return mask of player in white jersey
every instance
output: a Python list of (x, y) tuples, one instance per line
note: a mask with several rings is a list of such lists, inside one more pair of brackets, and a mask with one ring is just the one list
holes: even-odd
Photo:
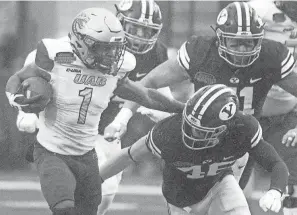
[[(102, 200), (100, 205), (98, 209), (98, 214), (104, 214), (107, 210), (111, 204), (114, 197), (118, 189), (119, 184), (121, 179), (122, 173), (121, 173), (108, 179), (103, 182), (102, 187)], [(121, 147), (119, 140), (116, 140), (112, 143), (104, 144), (105, 140), (102, 135), (98, 135), (97, 139), (97, 143), (95, 149), (97, 154), (99, 167), (105, 162), (110, 155), (116, 151), (120, 151)], [(38, 127), (37, 122), (38, 124), (38, 117), (33, 113), (27, 113), (20, 111), (17, 120), (17, 126), (19, 130), (24, 132), (31, 133), (35, 132), (36, 128)], [(122, 65), (120, 69), (121, 72), (128, 72), (133, 70), (136, 64), (134, 55), (127, 51), (126, 51), (123, 58), (124, 58)], [(30, 52), (25, 61), (24, 66), (26, 66), (35, 61), (36, 51), (35, 49), (34, 51)], [(32, 144), (29, 148), (26, 156), (29, 161), (33, 161), (33, 151), (34, 145)], [(68, 36), (58, 39), (61, 41), (69, 42), (69, 37)], [(165, 113), (160, 111), (149, 109), (151, 114), (151, 112), (158, 112)]]
[[(282, 145), (282, 138), (290, 129), (294, 127), (297, 121), (296, 107), (297, 99), (292, 95), (275, 85), (274, 85), (268, 94), (263, 107), (262, 117), (260, 118), (260, 122), (263, 128), (263, 135), (266, 140), (271, 143), (286, 163), (290, 172), (288, 191), (289, 196), (285, 198), (283, 205), (284, 207), (284, 215), (297, 215), (297, 149), (286, 147), (291, 144)], [(260, 1), (254, 0), (249, 2), (249, 3), (257, 12), (262, 18), (265, 23), (265, 32), (264, 37), (273, 40), (286, 44), (292, 54), (296, 57), (297, 45), (297, 2), (289, 1), (274, 1), (270, 0)], [(259, 167), (257, 167), (254, 172), (254, 179), (253, 176), (251, 182), (252, 187), (255, 182), (259, 177), (259, 171), (263, 170)], [(296, 134), (291, 133), (292, 140), (296, 140)]]
[(23, 68), (9, 79), (6, 88), (6, 93), (11, 105), (21, 110), (30, 112), (32, 107), (38, 107), (38, 96), (29, 99), (18, 93), (18, 88), (27, 87), (21, 84), (27, 78), (37, 76), (42, 77), (52, 85), (53, 91), (53, 97), (43, 112), (39, 114), (37, 142), (34, 147), (34, 161), (38, 170), (43, 194), (50, 208), (54, 215), (72, 215), (76, 214), (83, 215), (96, 215), (98, 206), (101, 200), (101, 181), (98, 176), (99, 172), (97, 156), (94, 149), (98, 132), (98, 125), (102, 111), (107, 107), (111, 97), (115, 94), (125, 99), (133, 100), (147, 107), (170, 112), (182, 111), (184, 104), (166, 97), (157, 91), (140, 86), (126, 79), (127, 72), (122, 72), (119, 68), (122, 63), (125, 46), (125, 38), (121, 24), (114, 14), (104, 8), (89, 8), (79, 13), (74, 19), (69, 37), (71, 42), (52, 39), (44, 39), (38, 43), (35, 62)]

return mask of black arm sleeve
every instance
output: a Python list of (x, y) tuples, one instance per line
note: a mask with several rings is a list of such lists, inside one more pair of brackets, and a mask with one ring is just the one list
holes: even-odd
[(268, 143), (265, 140), (261, 139), (259, 143), (253, 148), (251, 149), (250, 153), (253, 158), (265, 169), (270, 172), (271, 172), (271, 180), (270, 189), (276, 189), (285, 192), (286, 187), (288, 183), (288, 180), (289, 172), (287, 167), (283, 160), (280, 157), (274, 148)]

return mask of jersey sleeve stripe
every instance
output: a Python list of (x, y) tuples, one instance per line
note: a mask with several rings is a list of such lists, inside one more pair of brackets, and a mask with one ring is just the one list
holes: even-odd
[(289, 54), (289, 57), (286, 63), (282, 66), (281, 71), (281, 78), (284, 78), (285, 77), (292, 72), (292, 71), (295, 66), (295, 61), (293, 56), (290, 52)]
[(161, 151), (155, 144), (153, 140), (153, 137), (152, 136), (154, 128), (149, 132), (146, 142), (146, 144), (150, 151), (155, 155), (161, 158)]
[(258, 129), (256, 133), (252, 139), (251, 142), (252, 146), (251, 144), (251, 148), (255, 147), (259, 142), (261, 140), (262, 136), (262, 129), (259, 123), (258, 124)]
[(178, 52), (177, 59), (181, 67), (185, 68), (183, 69), (189, 70), (189, 65), (190, 59), (187, 52), (186, 47), (186, 41), (181, 47)]
[(289, 50), (288, 53), (286, 57), (282, 62), (281, 65), (282, 67), (287, 63), (289, 59), (291, 54)]

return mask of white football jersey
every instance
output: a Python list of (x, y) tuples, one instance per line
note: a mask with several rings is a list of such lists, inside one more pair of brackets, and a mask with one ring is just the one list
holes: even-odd
[[(68, 155), (80, 155), (85, 153), (94, 148), (98, 132), (98, 126), (101, 114), (108, 104), (117, 86), (118, 80), (122, 77), (104, 74), (96, 70), (86, 68), (86, 67), (73, 52), (70, 44), (67, 38), (57, 39), (43, 39), (36, 50), (30, 53), (25, 64), (31, 63), (34, 58), (36, 65), (48, 72), (51, 76), (51, 83), (53, 90), (53, 98), (39, 117), (39, 131), (37, 135), (37, 139), (44, 147), (53, 152)], [(118, 74), (123, 77), (128, 72), (134, 69), (136, 61), (134, 56), (127, 52), (124, 57), (121, 69)]]

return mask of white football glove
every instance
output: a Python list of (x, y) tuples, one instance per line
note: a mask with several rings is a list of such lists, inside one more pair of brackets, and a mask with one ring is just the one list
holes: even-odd
[(142, 106), (138, 108), (137, 112), (142, 113), (140, 114), (148, 116), (152, 121), (153, 121), (157, 123), (158, 122), (172, 115), (171, 113), (170, 115), (170, 113), (157, 110), (149, 109), (145, 107)]
[(282, 204), (282, 194), (278, 191), (274, 189), (271, 189), (264, 194), (259, 201), (259, 206), (264, 210), (262, 211), (266, 212), (269, 210), (274, 211), (272, 212), (278, 213), (281, 208)]
[(16, 124), (19, 131), (24, 132), (30, 133), (34, 133), (38, 127), (37, 121), (38, 123), (38, 118), (36, 114), (32, 113), (26, 113), (22, 111), (19, 111), (17, 118), (17, 120)]
[(22, 110), (22, 107), (28, 106), (28, 104), (23, 104), (23, 105), (16, 102), (16, 101), (19, 97), (21, 99), (25, 96), (22, 94), (14, 94), (7, 92), (6, 91), (6, 95), (9, 101), (9, 104), (13, 107), (19, 109), (17, 110)]

